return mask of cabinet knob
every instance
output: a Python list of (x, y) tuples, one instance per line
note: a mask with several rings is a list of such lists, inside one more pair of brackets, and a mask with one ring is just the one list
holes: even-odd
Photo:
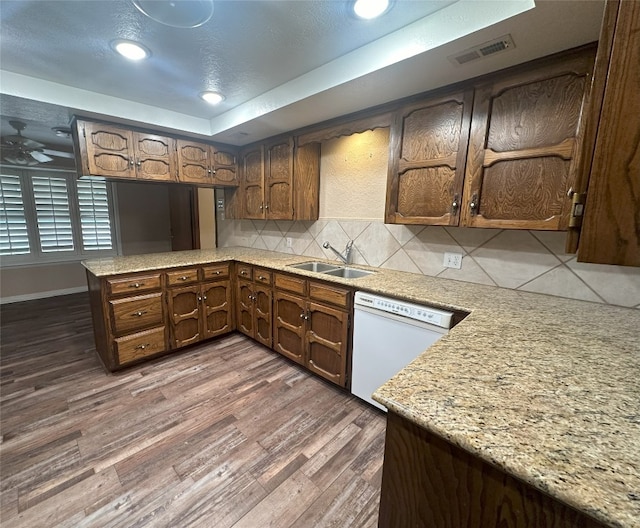
[(148, 343), (146, 344), (141, 344), (135, 347), (135, 349), (143, 350), (150, 346), (150, 344)]
[(472, 196), (471, 201), (469, 204), (470, 212), (473, 217), (476, 213), (477, 215), (478, 203), (478, 197), (476, 193), (475, 192)]
[(200, 296), (197, 297), (198, 302), (201, 302), (202, 301), (202, 297)]
[(136, 167), (141, 167), (141, 161), (137, 161), (136, 165), (138, 166)]
[(241, 273), (241, 275), (247, 275), (247, 274), (246, 270), (242, 270)]
[(129, 286), (131, 288), (139, 288), (145, 284), (143, 283), (135, 283)]
[(135, 312), (131, 315), (135, 317), (140, 317), (147, 313), (146, 309), (145, 311), (141, 311)]
[(132, 159), (129, 160), (130, 166), (132, 166), (133, 167), (135, 163), (136, 162)]
[(267, 204), (263, 207), (266, 209), (269, 209), (269, 204)]
[(180, 280), (184, 281), (188, 280), (188, 277), (187, 276), (183, 276), (179, 278), (181, 279)]
[(261, 275), (257, 278), (260, 280), (266, 280), (266, 277), (265, 277)]
[(209, 168), (207, 172), (209, 173), (207, 174), (212, 174), (212, 170), (210, 169)]
[(211, 171), (214, 176), (216, 174), (216, 170), (214, 169)]
[(454, 198), (451, 207), (453, 216), (454, 215), (456, 215), (460, 205), (459, 200), (459, 195), (455, 193)]
[(203, 301), (206, 301), (207, 299), (206, 295), (205, 294), (202, 298)]
[(217, 272), (216, 270), (216, 275), (220, 275), (221, 273), (222, 272), (218, 270)]
[(259, 207), (260, 210), (263, 210), (264, 209), (264, 205), (262, 203)]

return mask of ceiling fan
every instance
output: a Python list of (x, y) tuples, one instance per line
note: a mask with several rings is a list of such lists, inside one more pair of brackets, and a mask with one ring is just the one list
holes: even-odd
[(22, 131), (26, 128), (26, 124), (21, 121), (13, 120), (8, 123), (15, 129), (17, 133), (3, 137), (1, 142), (2, 158), (5, 162), (15, 165), (24, 166), (34, 166), (43, 163), (54, 161), (52, 156), (64, 158), (74, 158), (73, 154), (68, 152), (46, 149), (45, 145), (36, 141), (23, 136)]

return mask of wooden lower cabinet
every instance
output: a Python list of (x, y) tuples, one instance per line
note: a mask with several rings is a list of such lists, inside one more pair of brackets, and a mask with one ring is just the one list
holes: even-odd
[(349, 330), (349, 312), (333, 308), (316, 303), (310, 302), (308, 306), (306, 341), (308, 355), (306, 365), (309, 370), (341, 386), (346, 386), (347, 361), (347, 350)]
[[(190, 286), (170, 288), (168, 296), (171, 344), (172, 348), (179, 348), (206, 339), (227, 333), (233, 330), (232, 288), (226, 272), (226, 280), (218, 280), (203, 282)], [(169, 282), (173, 276), (178, 280), (190, 277), (193, 272), (189, 270), (183, 272), (172, 272), (167, 274)], [(196, 276), (200, 277), (202, 272), (196, 271)]]
[(291, 294), (278, 291), (275, 292), (274, 314), (274, 350), (301, 365), (306, 365), (305, 345), (306, 315), (306, 300)]
[(237, 321), (237, 329), (241, 332), (268, 347), (272, 347), (272, 303), (271, 272), (267, 270), (239, 264), (236, 269), (238, 278), (237, 283), (236, 307)]
[[(342, 387), (349, 387), (349, 360), (348, 362), (351, 291), (342, 288), (309, 281), (300, 278), (277, 274), (274, 298), (274, 350), (280, 353), (318, 375)], [(277, 288), (288, 289), (299, 294), (294, 294)]]
[(387, 418), (387, 423), (378, 528), (417, 527), (450, 528), (532, 528), (604, 528), (603, 524), (554, 499), (486, 462), (390, 411)]
[(229, 273), (230, 263), (219, 263), (209, 265), (186, 268), (151, 271), (100, 278), (87, 271), (96, 349), (106, 368), (113, 371), (144, 359), (206, 339), (228, 333), (235, 329), (233, 294)]
[[(350, 312), (352, 308), (352, 290), (290, 274), (275, 273), (268, 269), (244, 264), (219, 263), (99, 278), (87, 272), (91, 302), (96, 348), (107, 369), (113, 371), (149, 357), (177, 349), (237, 330), (324, 378), (342, 387), (349, 388), (350, 368), (349, 354), (350, 338)], [(232, 267), (236, 278), (232, 279)]]

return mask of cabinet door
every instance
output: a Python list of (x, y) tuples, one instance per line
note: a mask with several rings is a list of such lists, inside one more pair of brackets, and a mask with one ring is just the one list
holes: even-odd
[(237, 325), (236, 329), (250, 337), (254, 337), (254, 318), (253, 299), (254, 295), (252, 283), (244, 280), (238, 280), (237, 285), (236, 308), (237, 318), (236, 316)]
[(306, 303), (304, 299), (284, 293), (276, 291), (274, 305), (274, 350), (280, 353), (301, 365), (305, 365), (305, 353)]
[(180, 182), (208, 185), (212, 185), (212, 173), (210, 168), (209, 149), (209, 145), (181, 140), (177, 140), (178, 168), (178, 178)]
[(272, 345), (272, 323), (271, 319), (272, 313), (272, 290), (268, 287), (256, 284), (254, 287), (254, 310), (255, 332), (254, 336), (257, 341), (270, 348)]
[(174, 347), (177, 348), (197, 342), (202, 338), (200, 326), (200, 304), (199, 300), (201, 292), (199, 284), (187, 287), (169, 289), (169, 306), (171, 329), (171, 338)]
[(232, 186), (239, 186), (239, 181), (237, 171), (237, 158), (236, 153), (230, 150), (222, 149), (217, 147), (211, 146), (210, 149), (211, 160), (213, 168), (213, 181), (215, 185)]
[(342, 387), (346, 387), (347, 358), (348, 342), (348, 312), (334, 309), (315, 303), (309, 303), (308, 315), (309, 319), (306, 339), (308, 354), (306, 366), (309, 370)]
[(264, 188), (266, 219), (293, 219), (293, 138), (289, 138), (266, 146), (265, 157), (265, 184)]
[(203, 337), (208, 338), (224, 334), (233, 330), (233, 318), (231, 292), (231, 286), (229, 280), (204, 283), (201, 287), (203, 330)]
[(264, 180), (264, 175), (263, 152), (262, 146), (256, 146), (242, 153), (242, 212), (243, 218), (252, 219), (260, 219), (264, 218), (263, 188)]
[(390, 141), (390, 159), (387, 189), (386, 223), (442, 225), (458, 226), (473, 96), (473, 90), (467, 90), (408, 106), (397, 113), (392, 126)]
[(575, 179), (574, 153), (576, 146), (576, 134), (593, 64), (593, 52), (588, 52), (516, 74), (512, 73), (476, 89), (467, 162), (463, 211), (463, 223), (468, 226), (479, 227), (561, 230), (567, 230), (571, 201), (567, 194)]
[(174, 140), (167, 137), (149, 134), (134, 132), (133, 136), (137, 178), (139, 179), (161, 181), (175, 181), (175, 173), (176, 153), (174, 145)]
[(135, 167), (133, 143), (133, 136), (132, 131), (104, 124), (84, 122), (84, 132), (89, 172), (92, 175), (114, 178), (135, 178)]

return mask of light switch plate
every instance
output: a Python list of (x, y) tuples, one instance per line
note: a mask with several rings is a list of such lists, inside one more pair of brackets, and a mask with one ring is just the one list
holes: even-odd
[(443, 263), (444, 267), (457, 269), (461, 269), (463, 255), (459, 253), (454, 253), (444, 252), (444, 261)]
[(292, 238), (290, 237), (286, 237), (286, 247), (288, 248), (292, 248)]

